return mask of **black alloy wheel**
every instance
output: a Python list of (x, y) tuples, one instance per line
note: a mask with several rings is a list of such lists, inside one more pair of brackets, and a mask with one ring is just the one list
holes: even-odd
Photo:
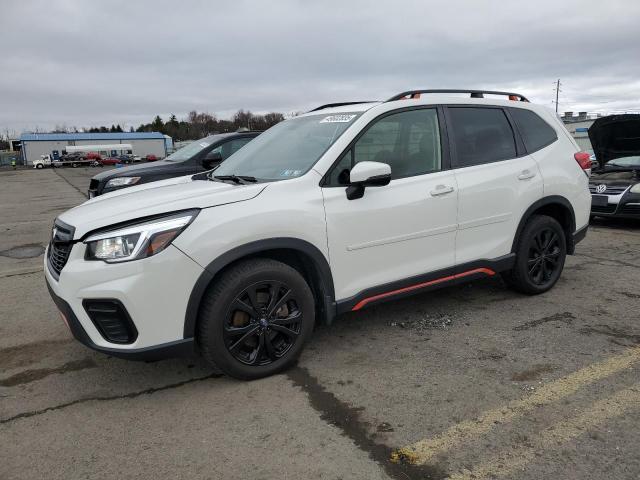
[(545, 228), (538, 231), (531, 240), (529, 246), (529, 253), (527, 265), (529, 278), (534, 284), (542, 286), (549, 282), (552, 278), (560, 265), (560, 258), (562, 250), (560, 246), (560, 237), (550, 228)]
[(246, 365), (267, 365), (285, 356), (293, 346), (300, 335), (302, 315), (299, 305), (291, 288), (282, 282), (273, 279), (252, 284), (236, 296), (227, 312), (223, 332), (225, 346), (233, 358)]
[(503, 278), (508, 285), (519, 292), (531, 295), (543, 293), (552, 288), (560, 277), (564, 266), (567, 250), (565, 232), (556, 219), (545, 215), (536, 215), (529, 219), (520, 235), (514, 252), (516, 256), (513, 268), (509, 271), (502, 274)]
[(203, 297), (197, 322), (196, 341), (200, 352), (209, 363), (226, 374), (235, 378), (249, 380), (265, 377), (279, 372), (294, 365), (313, 331), (315, 320), (315, 301), (313, 293), (300, 271), (288, 264), (268, 258), (253, 258), (238, 262), (213, 279)]

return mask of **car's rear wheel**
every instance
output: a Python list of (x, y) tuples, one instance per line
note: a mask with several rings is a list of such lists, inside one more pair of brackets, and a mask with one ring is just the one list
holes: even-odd
[(527, 222), (519, 239), (516, 251), (516, 261), (512, 270), (504, 274), (503, 277), (509, 286), (520, 292), (531, 295), (543, 293), (552, 288), (558, 280), (562, 272), (566, 256), (566, 240), (564, 231), (559, 223), (554, 218), (543, 215), (536, 215)]
[(205, 359), (230, 376), (241, 379), (254, 379), (268, 376), (283, 370), (294, 364), (311, 334), (315, 320), (315, 310), (313, 294), (302, 275), (289, 265), (270, 259), (251, 259), (239, 263), (222, 274), (209, 288), (203, 300), (198, 321), (197, 340), (201, 352)]

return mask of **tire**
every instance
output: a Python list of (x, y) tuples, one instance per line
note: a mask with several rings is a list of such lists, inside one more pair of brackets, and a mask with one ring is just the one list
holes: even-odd
[(566, 238), (563, 228), (554, 218), (543, 215), (534, 215), (526, 224), (518, 240), (515, 264), (512, 270), (503, 274), (503, 278), (510, 287), (519, 292), (530, 295), (542, 294), (552, 288), (558, 280), (562, 272), (566, 257)]
[(43, 164), (37, 164), (36, 167), (36, 169), (42, 169), (44, 167)]
[(74, 163), (71, 164), (72, 168), (77, 168), (78, 166), (78, 164), (74, 162)]
[(202, 356), (215, 367), (231, 377), (244, 380), (256, 379), (272, 375), (291, 367), (296, 361), (313, 330), (315, 321), (315, 304), (312, 292), (302, 275), (289, 265), (270, 259), (253, 258), (239, 263), (223, 273), (206, 291), (201, 304), (196, 335), (196, 340)]

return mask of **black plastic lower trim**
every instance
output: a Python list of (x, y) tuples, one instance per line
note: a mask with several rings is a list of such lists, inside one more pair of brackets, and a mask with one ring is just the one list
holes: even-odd
[(284, 249), (296, 251), (306, 256), (310, 261), (318, 275), (321, 284), (322, 294), (325, 298), (324, 305), (326, 309), (323, 313), (325, 317), (325, 323), (330, 323), (335, 315), (335, 307), (326, 298), (334, 298), (334, 286), (330, 267), (324, 255), (313, 245), (303, 240), (285, 237), (276, 237), (252, 242), (233, 249), (225, 253), (210, 263), (202, 273), (196, 282), (190, 296), (185, 314), (184, 333), (184, 338), (191, 338), (195, 336), (198, 313), (202, 298), (208, 286), (217, 273), (233, 262), (247, 256), (254, 255), (267, 251)]
[(193, 338), (187, 338), (154, 346), (136, 349), (121, 349), (97, 346), (90, 338), (82, 326), (69, 304), (63, 299), (54, 293), (47, 280), (47, 287), (52, 298), (57, 307), (64, 316), (72, 335), (81, 343), (87, 347), (96, 351), (115, 357), (132, 360), (145, 361), (151, 361), (175, 357), (192, 356), (195, 352), (195, 344)]
[(588, 230), (588, 225), (587, 225), (582, 228), (576, 231), (573, 235), (573, 245), (575, 249), (575, 245), (576, 245), (585, 238)]
[(411, 295), (478, 279), (511, 269), (515, 262), (515, 254), (511, 253), (494, 259), (480, 260), (461, 264), (451, 268), (447, 268), (374, 287), (365, 290), (351, 297), (337, 302), (337, 313), (340, 314), (349, 311), (355, 311), (367, 306), (390, 300), (400, 299)]

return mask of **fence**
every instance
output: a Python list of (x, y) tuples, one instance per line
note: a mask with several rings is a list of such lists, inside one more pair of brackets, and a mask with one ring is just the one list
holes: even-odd
[(15, 160), (17, 166), (23, 164), (22, 158), (20, 152), (7, 151), (5, 152), (0, 152), (0, 166), (11, 165), (12, 160)]

